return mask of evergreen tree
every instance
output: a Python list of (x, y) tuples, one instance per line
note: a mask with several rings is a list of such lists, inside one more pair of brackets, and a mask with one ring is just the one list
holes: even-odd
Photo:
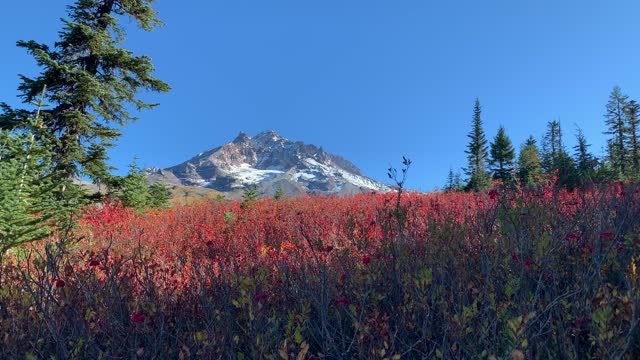
[(245, 190), (242, 197), (244, 202), (251, 202), (257, 200), (259, 196), (256, 185), (252, 184), (253, 185), (248, 186)]
[(640, 176), (640, 143), (639, 139), (640, 123), (640, 105), (635, 100), (631, 100), (625, 106), (624, 110), (626, 121), (625, 147), (629, 155), (630, 164), (632, 175), (636, 177)]
[(462, 191), (464, 187), (462, 185), (461, 176), (459, 172), (454, 172), (452, 168), (450, 168), (447, 179), (447, 183), (445, 186), (444, 190), (449, 192), (456, 191)]
[(576, 173), (578, 181), (583, 185), (588, 180), (593, 178), (595, 174), (596, 160), (594, 156), (589, 152), (588, 148), (590, 147), (581, 129), (578, 129), (576, 136), (577, 143), (574, 147), (574, 156), (576, 167)]
[(542, 149), (541, 160), (544, 173), (553, 175), (557, 169), (557, 160), (563, 150), (562, 133), (559, 121), (554, 120), (547, 123), (547, 130), (542, 141)]
[(454, 176), (454, 182), (453, 180), (454, 190), (457, 191), (463, 191), (464, 189), (464, 188), (461, 175), (460, 172), (456, 172)]
[[(51, 161), (53, 155), (49, 148), (36, 141), (36, 137), (32, 131), (15, 131), (1, 130), (0, 135), (0, 263), (8, 250), (19, 245), (46, 237), (56, 225), (62, 227), (68, 223), (68, 214), (75, 209), (65, 202), (56, 200), (53, 195), (54, 191), (58, 185), (53, 182), (49, 173)], [(29, 128), (34, 129), (42, 129), (43, 125), (39, 117), (39, 111), (43, 104), (40, 98), (35, 117), (29, 118)]]
[(127, 175), (119, 179), (116, 186), (120, 190), (118, 197), (124, 206), (133, 208), (140, 211), (150, 208), (165, 208), (169, 207), (169, 193), (167, 187), (159, 183), (148, 185), (146, 177), (139, 168), (135, 159), (129, 166), (129, 171)]
[(474, 113), (472, 125), (472, 129), (467, 136), (470, 140), (465, 152), (468, 156), (468, 166), (465, 170), (469, 178), (467, 189), (471, 191), (480, 191), (486, 188), (490, 185), (490, 176), (486, 170), (487, 152), (487, 141), (482, 126), (480, 101), (476, 98), (474, 108)]
[(606, 106), (605, 123), (607, 127), (605, 134), (613, 136), (608, 140), (609, 159), (612, 169), (622, 177), (627, 175), (626, 163), (627, 161), (627, 152), (625, 146), (625, 135), (626, 131), (625, 120), (625, 114), (624, 110), (627, 105), (628, 96), (622, 94), (619, 87), (615, 86), (610, 95), (609, 100)]
[(149, 188), (145, 177), (140, 170), (135, 159), (129, 166), (129, 171), (127, 175), (121, 179), (120, 187), (121, 191), (119, 198), (124, 206), (133, 208), (139, 211), (145, 210), (148, 206), (149, 197)]
[(527, 186), (534, 185), (542, 174), (542, 168), (539, 151), (534, 138), (531, 135), (522, 146), (521, 146), (518, 159), (518, 176), (521, 184)]
[(499, 130), (490, 146), (490, 156), (491, 154), (490, 165), (492, 166), (491, 170), (493, 174), (493, 179), (499, 179), (506, 183), (510, 183), (514, 180), (513, 177), (514, 167), (515, 151), (509, 138), (506, 134), (504, 127), (500, 126)]
[(284, 189), (283, 191), (282, 187), (278, 187), (275, 192), (273, 197), (275, 200), (279, 200), (283, 198), (284, 196)]
[(163, 184), (159, 183), (155, 183), (150, 185), (148, 191), (148, 195), (147, 206), (150, 208), (158, 209), (170, 207), (169, 198), (169, 191), (167, 187)]
[(562, 130), (559, 122), (554, 120), (547, 123), (547, 132), (543, 138), (542, 157), (542, 166), (545, 173), (551, 175), (557, 175), (557, 184), (563, 186), (572, 186), (575, 182), (575, 168), (573, 160), (566, 151), (562, 139)]
[(452, 168), (450, 167), (447, 178), (447, 182), (444, 188), (445, 191), (450, 191), (453, 189), (454, 185), (454, 173)]
[[(125, 40), (123, 27), (118, 23), (120, 19), (133, 19), (141, 29), (149, 31), (161, 25), (151, 5), (154, 0), (77, 0), (74, 5), (68, 7), (68, 17), (59, 33), (59, 39), (52, 47), (33, 41), (19, 41), (17, 45), (27, 50), (43, 70), (36, 78), (21, 76), (22, 82), (19, 88), (23, 101), (30, 102), (36, 99), (42, 87), (47, 86), (46, 98), (54, 106), (42, 114), (44, 128), (48, 131), (38, 133), (39, 141), (46, 136), (52, 143), (54, 156), (52, 160), (54, 181), (62, 182), (79, 175), (88, 175), (97, 182), (110, 181), (106, 151), (120, 135), (118, 127), (136, 119), (126, 110), (131, 106), (139, 110), (156, 106), (137, 99), (137, 94), (142, 91), (169, 91), (169, 86), (151, 75), (154, 69), (148, 56), (135, 56), (129, 51), (120, 47)], [(28, 127), (28, 112), (2, 104), (3, 112), (0, 116), (0, 129), (24, 129)]]

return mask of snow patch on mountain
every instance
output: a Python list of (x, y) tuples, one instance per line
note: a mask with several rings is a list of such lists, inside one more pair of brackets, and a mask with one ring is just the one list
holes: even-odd
[(277, 174), (281, 174), (285, 172), (278, 170), (269, 170), (255, 169), (249, 164), (244, 163), (239, 166), (232, 168), (228, 170), (226, 175), (237, 179), (240, 182), (231, 186), (235, 188), (256, 184), (262, 181), (272, 178)]
[(249, 186), (256, 185), (262, 194), (270, 195), (279, 189), (284, 189), (285, 193), (292, 195), (305, 193), (314, 194), (335, 194), (342, 195), (368, 191), (389, 192), (390, 187), (364, 176), (358, 168), (346, 159), (325, 152), (323, 148), (297, 141), (290, 141), (274, 131), (266, 131), (252, 137), (242, 132), (231, 142), (216, 148), (202, 152), (193, 158), (178, 165), (165, 169), (146, 169), (150, 181), (164, 181), (173, 185), (199, 186), (211, 188), (221, 192), (236, 193)]
[(307, 180), (307, 181), (315, 178), (317, 177), (313, 174), (312, 174), (305, 172), (296, 172), (292, 177), (293, 180), (296, 181), (300, 181), (300, 179)]

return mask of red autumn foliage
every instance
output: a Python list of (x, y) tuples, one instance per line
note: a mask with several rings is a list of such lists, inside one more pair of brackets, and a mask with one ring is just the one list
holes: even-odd
[[(96, 346), (89, 356), (98, 357), (103, 350), (115, 359), (124, 357), (121, 349), (138, 349), (144, 344), (145, 356), (177, 358), (200, 357), (218, 358), (243, 352), (254, 357), (264, 353), (302, 353), (301, 343), (309, 343), (308, 354), (325, 354), (324, 345), (333, 344), (332, 357), (369, 358), (383, 355), (373, 352), (390, 346), (389, 353), (411, 353), (427, 358), (446, 344), (449, 357), (477, 354), (493, 346), (492, 354), (503, 354), (513, 346), (512, 340), (499, 337), (509, 333), (506, 321), (537, 311), (520, 330), (529, 343), (532, 358), (545, 357), (545, 347), (572, 344), (591, 352), (595, 346), (584, 331), (597, 331), (583, 323), (581, 330), (570, 327), (576, 320), (589, 316), (602, 304), (614, 303), (612, 288), (583, 290), (597, 282), (579, 283), (615, 268), (616, 274), (602, 279), (620, 279), (633, 273), (630, 260), (638, 253), (636, 226), (639, 194), (629, 188), (621, 199), (620, 185), (616, 185), (570, 192), (547, 187), (512, 190), (495, 189), (488, 193), (405, 193), (401, 199), (402, 213), (395, 208), (396, 194), (364, 194), (346, 198), (322, 197), (256, 201), (247, 207), (236, 201), (203, 202), (184, 207), (141, 213), (109, 203), (89, 209), (75, 229), (72, 249), (50, 264), (43, 264), (44, 244), (29, 244), (30, 255), (23, 259), (15, 257), (4, 270), (14, 295), (24, 288), (23, 279), (42, 277), (44, 286), (29, 288), (28, 296), (48, 296), (54, 306), (34, 311), (17, 300), (3, 298), (11, 311), (24, 311), (39, 327), (45, 310), (57, 315), (46, 325), (69, 337), (84, 333)], [(619, 314), (609, 325), (631, 320), (630, 303), (624, 298), (611, 313)], [(561, 316), (566, 326), (541, 329), (558, 323), (555, 317), (575, 300), (580, 299), (579, 305)], [(70, 341), (58, 341), (52, 333), (42, 354)], [(62, 278), (73, 285), (52, 292), (51, 285), (65, 287)], [(27, 352), (15, 344), (15, 355)], [(424, 350), (404, 348), (416, 343)], [(607, 269), (602, 258), (614, 265)]]
[(600, 233), (600, 239), (603, 240), (613, 241), (614, 239), (614, 233), (611, 231), (605, 231)]
[(258, 302), (262, 302), (268, 298), (268, 295), (264, 293), (259, 293), (254, 296), (254, 301)]
[(345, 297), (340, 297), (335, 300), (335, 303), (338, 305), (347, 305), (349, 304), (349, 300)]
[(146, 317), (143, 313), (137, 312), (138, 313), (134, 313), (131, 317), (131, 321), (136, 324), (139, 324), (144, 322), (146, 318)]
[(525, 259), (523, 263), (525, 267), (529, 267), (535, 264), (532, 260), (528, 259)]
[(491, 189), (488, 193), (488, 195), (491, 200), (495, 200), (497, 198), (498, 194), (497, 190), (495, 189)]

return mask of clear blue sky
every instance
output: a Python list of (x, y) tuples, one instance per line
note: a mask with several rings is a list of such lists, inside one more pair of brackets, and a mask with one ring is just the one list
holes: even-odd
[[(548, 120), (560, 119), (568, 146), (573, 146), (574, 123), (580, 126), (598, 155), (605, 144), (603, 116), (608, 95), (615, 84), (633, 98), (640, 99), (639, 1), (551, 0), (525, 1), (328, 0), (318, 1), (283, 0), (181, 1), (159, 0), (156, 6), (166, 26), (152, 33), (137, 31), (131, 22), (126, 46), (138, 54), (151, 55), (159, 77), (173, 85), (171, 94), (145, 97), (162, 105), (154, 110), (140, 113), (138, 121), (124, 129), (124, 135), (110, 154), (114, 165), (124, 169), (136, 154), (141, 166), (172, 166), (200, 152), (232, 140), (241, 129), (251, 135), (270, 128), (288, 138), (322, 146), (328, 151), (350, 159), (368, 175), (385, 182), (388, 165), (399, 166), (403, 155), (414, 160), (408, 186), (427, 191), (444, 184), (450, 166), (457, 170), (466, 164), (465, 150), (475, 96), (482, 102), (484, 127), (490, 140), (502, 123), (517, 148), (531, 134), (540, 139)], [(26, 2), (4, 1), (0, 29), (0, 100), (16, 104), (17, 73), (36, 74), (34, 62), (23, 50), (15, 47), (16, 39), (54, 42), (69, 1), (34, 0)]]

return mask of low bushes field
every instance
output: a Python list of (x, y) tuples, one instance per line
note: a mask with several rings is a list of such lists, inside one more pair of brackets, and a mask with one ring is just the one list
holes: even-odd
[(0, 358), (180, 359), (213, 358), (264, 359), (420, 358), (534, 359), (543, 358), (637, 358), (640, 353), (639, 316), (640, 186), (630, 182), (568, 191), (547, 186), (516, 190), (497, 187), (487, 193), (403, 193), (398, 202), (398, 194), (363, 194), (351, 197), (306, 197), (276, 200), (202, 202), (194, 205), (141, 213), (110, 203), (88, 209), (74, 227), (49, 239), (11, 250), (1, 267), (0, 280)]

